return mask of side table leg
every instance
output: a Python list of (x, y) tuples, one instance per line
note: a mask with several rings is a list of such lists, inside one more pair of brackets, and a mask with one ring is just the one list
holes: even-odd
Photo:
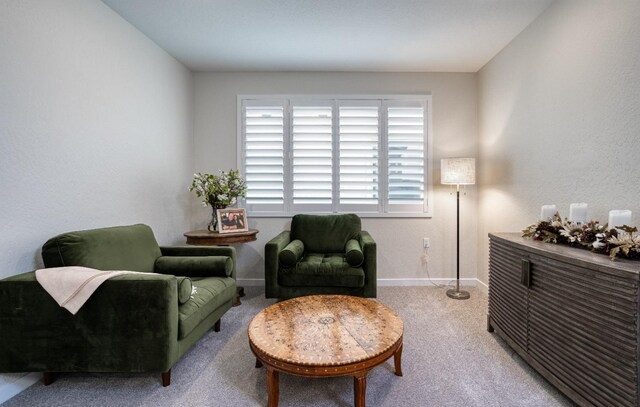
[(403, 346), (403, 344), (401, 344), (398, 348), (394, 354), (394, 356), (395, 374), (398, 376), (403, 376), (401, 364), (401, 358)]
[(279, 372), (269, 367), (266, 368), (267, 374), (268, 401), (268, 407), (278, 407), (279, 391)]
[(365, 407), (366, 401), (366, 374), (359, 376), (354, 376), (354, 403), (355, 407)]

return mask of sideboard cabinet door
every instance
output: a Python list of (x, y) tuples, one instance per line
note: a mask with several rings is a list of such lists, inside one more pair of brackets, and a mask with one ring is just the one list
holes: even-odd
[(595, 405), (620, 406), (635, 406), (637, 401), (637, 384), (636, 345), (637, 327), (635, 322), (637, 306), (635, 299), (637, 291), (633, 281), (603, 271), (556, 260), (541, 256), (531, 255), (532, 279), (529, 292), (528, 335), (528, 351), (531, 357), (556, 375), (566, 385)]
[(528, 255), (525, 251), (508, 247), (497, 242), (491, 241), (490, 246), (489, 275), (489, 323), (494, 329), (498, 329), (508, 337), (513, 343), (509, 345), (520, 347), (523, 351), (527, 349), (527, 326), (528, 290), (526, 286), (522, 284), (522, 260), (528, 260)]

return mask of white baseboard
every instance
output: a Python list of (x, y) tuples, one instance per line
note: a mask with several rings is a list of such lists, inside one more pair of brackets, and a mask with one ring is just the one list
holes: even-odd
[(37, 373), (28, 373), (14, 381), (5, 384), (0, 387), (0, 405), (37, 382), (41, 379), (41, 374)]
[[(456, 280), (455, 279), (445, 278), (392, 278), (388, 279), (384, 278), (377, 280), (379, 286), (427, 286), (435, 284), (442, 285), (454, 285)], [(478, 280), (476, 279), (460, 279), (460, 285), (470, 287), (477, 286)]]
[(481, 281), (482, 280), (477, 280), (478, 284), (477, 287), (478, 285), (479, 290), (485, 294), (486, 295), (488, 295), (488, 285)]
[[(433, 283), (441, 285), (451, 285), (455, 283), (455, 279), (443, 278), (436, 278), (432, 279), (424, 278), (409, 278), (387, 279), (377, 279), (378, 286), (427, 286)], [(264, 279), (256, 278), (238, 278), (236, 283), (240, 286), (260, 287), (265, 285)], [(459, 280), (462, 286), (477, 286), (481, 288), (484, 286), (486, 291), (486, 285), (475, 278), (468, 278)]]

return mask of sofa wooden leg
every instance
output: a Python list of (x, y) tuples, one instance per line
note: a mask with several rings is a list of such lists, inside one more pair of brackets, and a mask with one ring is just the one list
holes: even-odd
[(240, 298), (245, 296), (244, 287), (237, 287), (235, 303), (233, 305), (234, 307), (242, 305)]
[(166, 372), (162, 372), (161, 377), (162, 375), (162, 383), (163, 387), (166, 387), (170, 385), (171, 375), (171, 369), (170, 369)]
[(53, 381), (54, 381), (52, 372), (43, 372), (43, 381), (45, 386), (47, 386), (53, 383)]
[(213, 328), (215, 332), (220, 332), (221, 326), (221, 319), (220, 319), (215, 323)]

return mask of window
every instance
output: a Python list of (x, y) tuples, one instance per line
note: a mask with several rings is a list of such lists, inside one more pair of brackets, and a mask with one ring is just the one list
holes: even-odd
[(356, 212), (363, 216), (429, 216), (431, 199), (429, 182), (430, 154), (429, 144), (430, 96), (357, 97), (349, 98), (265, 96), (238, 96), (239, 158), (240, 168), (247, 181), (248, 192), (243, 204), (252, 216), (287, 216), (297, 213), (333, 213)]

